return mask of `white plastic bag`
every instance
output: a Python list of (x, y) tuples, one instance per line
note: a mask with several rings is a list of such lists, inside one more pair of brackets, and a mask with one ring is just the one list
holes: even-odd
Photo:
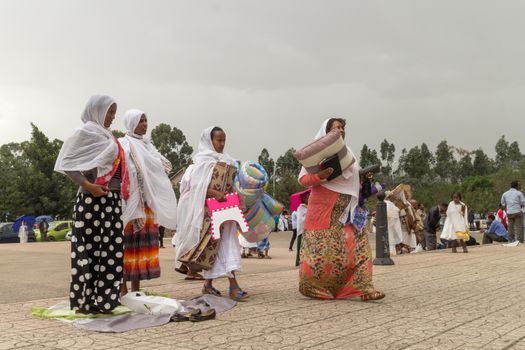
[(148, 296), (141, 292), (130, 292), (121, 298), (122, 305), (127, 307), (137, 313), (157, 315), (167, 314), (171, 315), (179, 312), (183, 312), (184, 308), (178, 300), (159, 296)]

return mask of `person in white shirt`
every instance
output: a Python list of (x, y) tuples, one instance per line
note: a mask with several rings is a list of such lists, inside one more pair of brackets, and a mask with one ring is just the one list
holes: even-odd
[(293, 211), (291, 216), (292, 226), (292, 235), (291, 240), (289, 246), (289, 251), (292, 252), (293, 250), (293, 246), (295, 242), (297, 235), (297, 211)]
[(19, 229), (19, 237), (20, 243), (28, 243), (28, 227), (26, 221), (22, 221), (22, 222)]
[(306, 216), (307, 210), (307, 206), (310, 192), (301, 195), (301, 203), (296, 212), (297, 237), (297, 243), (296, 264), (297, 268), (300, 263), (300, 253), (301, 249), (302, 235), (304, 231), (304, 224)]

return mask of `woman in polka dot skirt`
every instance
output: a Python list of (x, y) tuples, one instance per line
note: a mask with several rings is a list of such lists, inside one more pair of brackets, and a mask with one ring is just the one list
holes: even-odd
[(123, 273), (123, 227), (121, 219), (121, 197), (129, 198), (129, 182), (127, 174), (124, 151), (109, 129), (115, 117), (117, 106), (111, 96), (97, 95), (90, 98), (81, 117), (83, 124), (63, 145), (55, 166), (55, 170), (67, 175), (75, 182), (81, 186), (74, 207), (74, 225), (71, 241), (71, 268), (70, 305), (77, 313), (90, 314), (111, 313), (113, 309), (120, 305), (119, 296)]

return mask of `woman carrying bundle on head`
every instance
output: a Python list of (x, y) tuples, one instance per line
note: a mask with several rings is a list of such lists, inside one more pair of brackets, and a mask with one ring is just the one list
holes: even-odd
[(167, 174), (172, 168), (171, 163), (159, 153), (153, 144), (145, 137), (148, 126), (148, 120), (145, 112), (135, 109), (126, 112), (124, 118), (124, 124), (128, 132), (123, 138), (119, 139), (126, 155), (126, 160), (130, 182), (130, 197), (123, 201), (123, 211), (122, 220), (124, 224), (124, 282), (121, 289), (121, 296), (128, 293), (126, 282), (131, 281), (131, 291), (140, 291), (140, 280), (147, 280), (160, 277), (159, 248), (159, 225), (172, 229), (176, 229), (177, 200), (170, 180)]
[[(308, 173), (304, 167), (299, 176), (299, 180), (302, 185), (311, 188), (301, 245), (300, 282), (299, 291), (306, 296), (322, 299), (342, 299), (359, 297), (364, 301), (384, 299), (385, 294), (374, 289), (372, 281), (372, 271), (371, 250), (366, 232), (361, 232), (352, 221), (357, 218), (356, 211), (359, 202), (360, 188), (359, 168), (355, 161), (349, 168), (340, 175), (328, 181), (335, 168), (329, 167), (316, 173)], [(344, 140), (346, 120), (339, 118), (333, 118), (325, 121), (316, 136), (316, 140), (323, 138), (332, 130), (337, 129)], [(347, 151), (355, 158), (351, 150), (345, 145)]]
[(202, 271), (205, 282), (202, 290), (203, 294), (221, 295), (220, 291), (213, 287), (212, 280), (222, 277), (228, 277), (230, 286), (229, 291), (229, 298), (238, 301), (246, 301), (249, 297), (247, 293), (241, 289), (236, 279), (235, 272), (242, 270), (241, 261), (240, 246), (237, 234), (237, 224), (232, 222), (225, 222), (221, 229), (220, 239), (212, 240), (210, 219), (206, 205), (206, 198), (214, 198), (220, 202), (225, 201), (226, 194), (234, 192), (233, 186), (236, 170), (236, 161), (224, 151), (226, 136), (225, 132), (219, 127), (210, 127), (202, 131), (198, 152), (193, 158), (193, 163), (186, 171), (181, 181), (177, 231), (172, 241), (176, 251), (176, 270), (181, 273), (188, 274)]
[(79, 313), (90, 314), (109, 313), (120, 304), (119, 298), (123, 269), (123, 227), (121, 219), (121, 197), (125, 199), (129, 198), (129, 183), (124, 152), (120, 144), (109, 129), (115, 117), (117, 105), (110, 96), (97, 95), (90, 98), (81, 116), (82, 126), (69, 138), (65, 141), (56, 161), (55, 171), (66, 174), (81, 187), (74, 204), (74, 224), (71, 241), (71, 265), (70, 304), (72, 309)]

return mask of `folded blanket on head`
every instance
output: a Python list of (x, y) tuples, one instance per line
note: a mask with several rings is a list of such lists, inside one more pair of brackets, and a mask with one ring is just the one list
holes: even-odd
[(265, 169), (259, 164), (251, 161), (241, 163), (236, 177), (234, 185), (235, 190), (239, 195), (244, 213), (250, 229), (249, 233), (241, 233), (248, 242), (255, 242), (260, 241), (268, 237), (273, 230), (275, 225), (274, 216), (280, 214), (285, 207), (265, 192), (268, 181), (268, 175)]

